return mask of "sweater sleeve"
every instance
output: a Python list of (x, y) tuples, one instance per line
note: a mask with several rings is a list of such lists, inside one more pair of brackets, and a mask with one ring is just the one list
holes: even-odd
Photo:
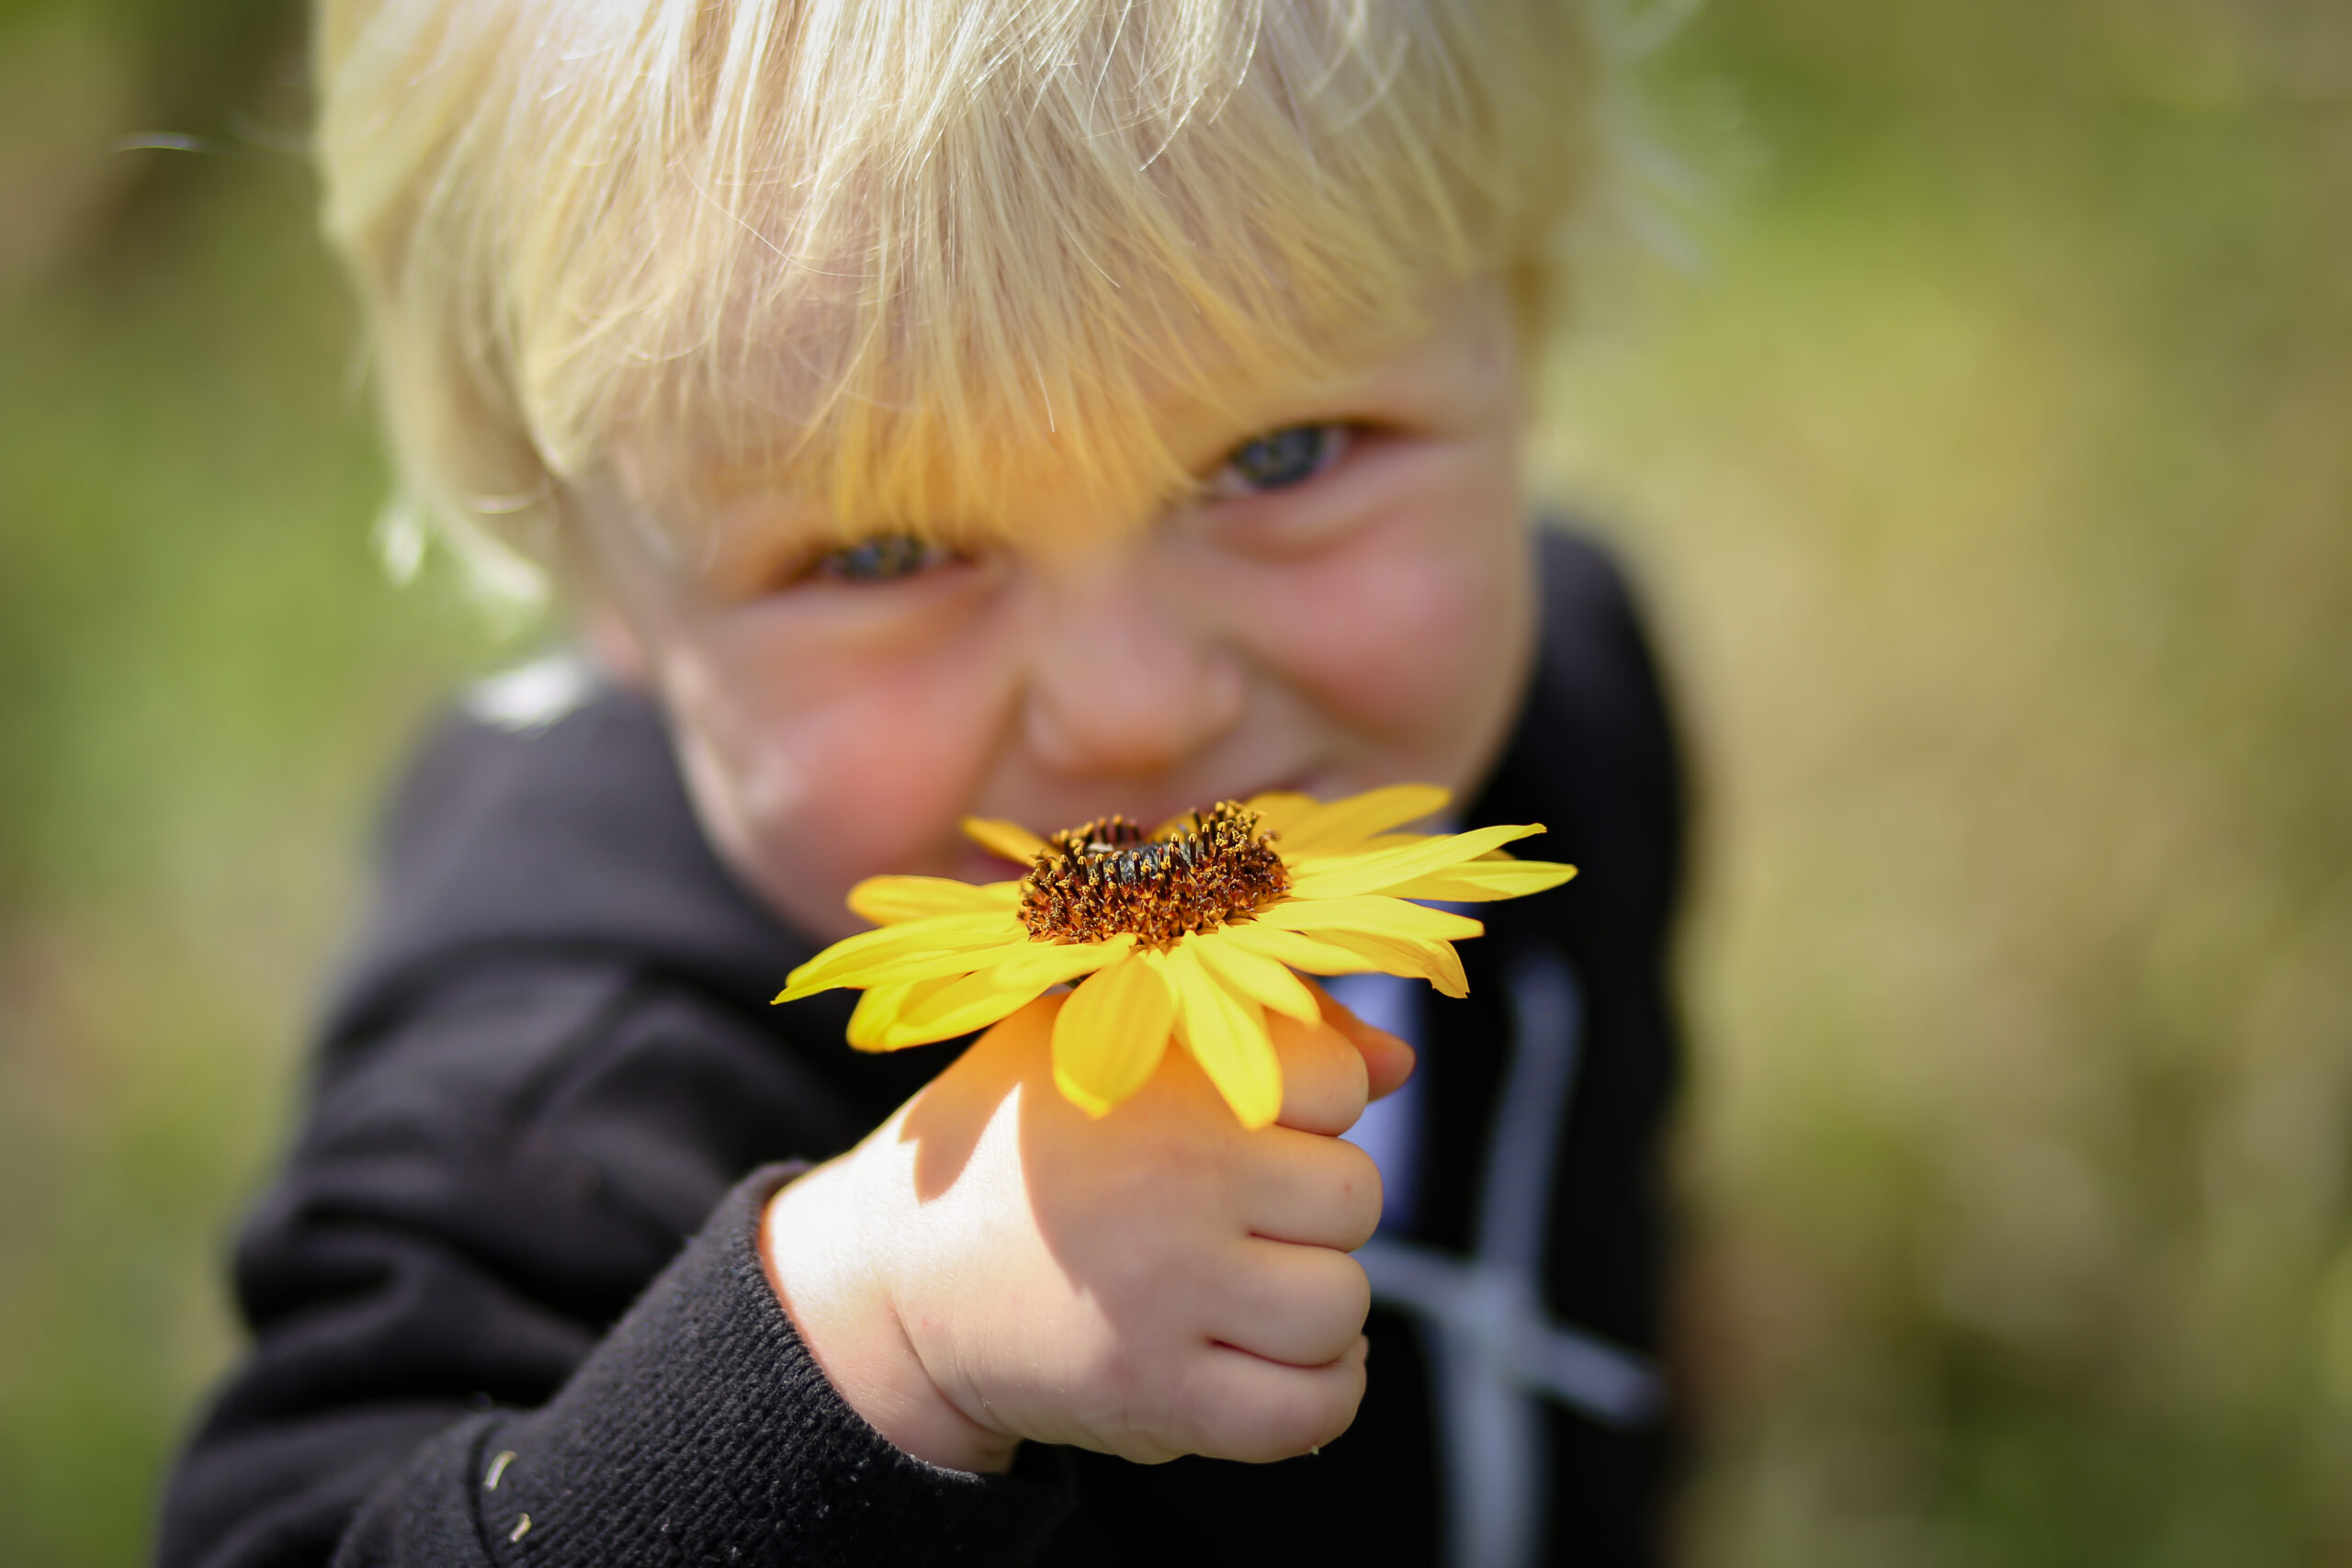
[(775, 1161), (831, 1153), (863, 1130), (821, 1082), (758, 1027), (700, 994), (577, 954), (537, 955), (454, 976), (356, 1037), (329, 1042), (302, 1135), (240, 1237), (235, 1282), (254, 1339), (181, 1459), (164, 1499), (159, 1556), (165, 1568), (422, 1568), (547, 1563), (1024, 1562), (1069, 1504), (1056, 1455), (1028, 1454), (1012, 1477), (983, 1479), (912, 1461), (871, 1429), (825, 1382), (768, 1286), (754, 1250), (760, 1201), (794, 1168)]
[(795, 1168), (760, 1171), (730, 1192), (703, 1231), (546, 1406), (529, 1414), (472, 1416), (431, 1439), (369, 1500), (334, 1560), (339, 1568), (543, 1564), (976, 1564), (1023, 1561), (1043, 1541), (1067, 1504), (1055, 1457), (1032, 1458), (1028, 1475), (984, 1477), (937, 1468), (899, 1451), (843, 1403), (817, 1367), (770, 1290), (755, 1250), (761, 1202)]

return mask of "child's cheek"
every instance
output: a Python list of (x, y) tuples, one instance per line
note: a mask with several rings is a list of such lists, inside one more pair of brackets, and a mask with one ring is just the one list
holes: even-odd
[(1311, 610), (1298, 626), (1295, 660), (1319, 694), (1336, 709), (1372, 727), (1408, 727), (1463, 693), (1476, 664), (1484, 596), (1458, 563), (1439, 558), (1418, 563), (1386, 558), (1351, 565), (1328, 574), (1333, 580), (1301, 595)]
[(697, 810), (724, 860), (808, 934), (828, 938), (862, 927), (842, 902), (856, 881), (883, 871), (950, 874), (959, 842), (958, 823), (1004, 726), (1008, 697), (1001, 662), (968, 638), (894, 657), (827, 664), (820, 650), (804, 649), (799, 665), (740, 657), (717, 645), (669, 683), (671, 706)]
[(1523, 547), (1514, 526), (1466, 550), (1459, 535), (1450, 541), (1420, 537), (1417, 530), (1284, 570), (1281, 596), (1295, 611), (1267, 622), (1270, 659), (1283, 677), (1344, 723), (1390, 740), (1439, 743), (1508, 685), (1526, 623)]

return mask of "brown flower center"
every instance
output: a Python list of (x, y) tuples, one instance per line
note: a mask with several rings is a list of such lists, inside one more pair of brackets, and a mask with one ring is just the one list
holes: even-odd
[(1228, 800), (1191, 814), (1186, 823), (1158, 837), (1148, 837), (1139, 826), (1114, 815), (1057, 834), (1038, 854), (1022, 886), (1022, 919), (1033, 941), (1092, 942), (1130, 931), (1144, 942), (1161, 944), (1249, 917), (1287, 890), (1290, 882), (1283, 862), (1258, 826), (1258, 815)]

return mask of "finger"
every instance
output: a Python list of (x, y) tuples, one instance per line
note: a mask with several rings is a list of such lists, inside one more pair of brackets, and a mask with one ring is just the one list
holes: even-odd
[(1348, 1038), (1362, 1055), (1368, 1075), (1368, 1100), (1379, 1100), (1401, 1088), (1414, 1070), (1417, 1058), (1414, 1048), (1398, 1036), (1363, 1021), (1312, 978), (1301, 977), (1317, 998), (1325, 1021)]
[(1254, 1134), (1253, 1157), (1234, 1164), (1231, 1178), (1240, 1221), (1250, 1234), (1273, 1241), (1351, 1251), (1369, 1239), (1380, 1219), (1384, 1192), (1377, 1166), (1362, 1148), (1334, 1137), (1271, 1129), (1281, 1135)]
[(1280, 1364), (1229, 1347), (1211, 1347), (1192, 1369), (1182, 1393), (1182, 1446), (1193, 1453), (1260, 1464), (1297, 1456), (1338, 1438), (1352, 1422), (1364, 1392), (1367, 1343), (1361, 1335), (1339, 1359), (1325, 1367), (1303, 1368)]
[(1347, 1254), (1323, 1247), (1293, 1245), (1252, 1237), (1243, 1242), (1235, 1266), (1221, 1272), (1215, 1300), (1208, 1304), (1203, 1326), (1214, 1340), (1272, 1360), (1297, 1367), (1320, 1367), (1340, 1359), (1362, 1334), (1371, 1303), (1370, 1285), (1363, 1269)]
[(1281, 1126), (1335, 1137), (1353, 1125), (1366, 1104), (1368, 1079), (1365, 1057), (1343, 1032), (1329, 1026), (1303, 1024), (1276, 1013), (1266, 1020), (1283, 1075), (1283, 1101), (1275, 1121)]

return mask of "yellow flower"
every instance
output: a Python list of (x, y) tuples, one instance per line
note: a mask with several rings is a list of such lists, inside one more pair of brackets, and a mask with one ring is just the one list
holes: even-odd
[(1155, 1071), (1171, 1037), (1183, 1043), (1246, 1127), (1270, 1123), (1281, 1105), (1281, 1078), (1265, 1017), (1269, 1010), (1311, 1023), (1320, 1017), (1317, 998), (1295, 972), (1326, 976), (1374, 971), (1426, 979), (1449, 997), (1467, 994), (1453, 941), (1481, 935), (1481, 922), (1410, 900), (1481, 901), (1531, 895), (1568, 880), (1574, 866), (1511, 858), (1501, 846), (1544, 830), (1541, 826), (1500, 826), (1438, 837), (1394, 830), (1442, 810), (1449, 795), (1439, 787), (1406, 784), (1323, 805), (1299, 794), (1272, 793), (1185, 815), (1148, 832), (1114, 816), (1043, 839), (1009, 822), (968, 819), (964, 828), (982, 846), (1032, 868), (1023, 879), (983, 885), (902, 874), (868, 878), (851, 891), (849, 906), (879, 928), (837, 943), (792, 973), (778, 1003), (842, 986), (865, 989), (848, 1029), (853, 1046), (880, 1052), (947, 1039), (995, 1024), (1057, 985), (1079, 982), (1054, 1022), (1055, 1081), (1072, 1102), (1099, 1116), (1134, 1093)]

